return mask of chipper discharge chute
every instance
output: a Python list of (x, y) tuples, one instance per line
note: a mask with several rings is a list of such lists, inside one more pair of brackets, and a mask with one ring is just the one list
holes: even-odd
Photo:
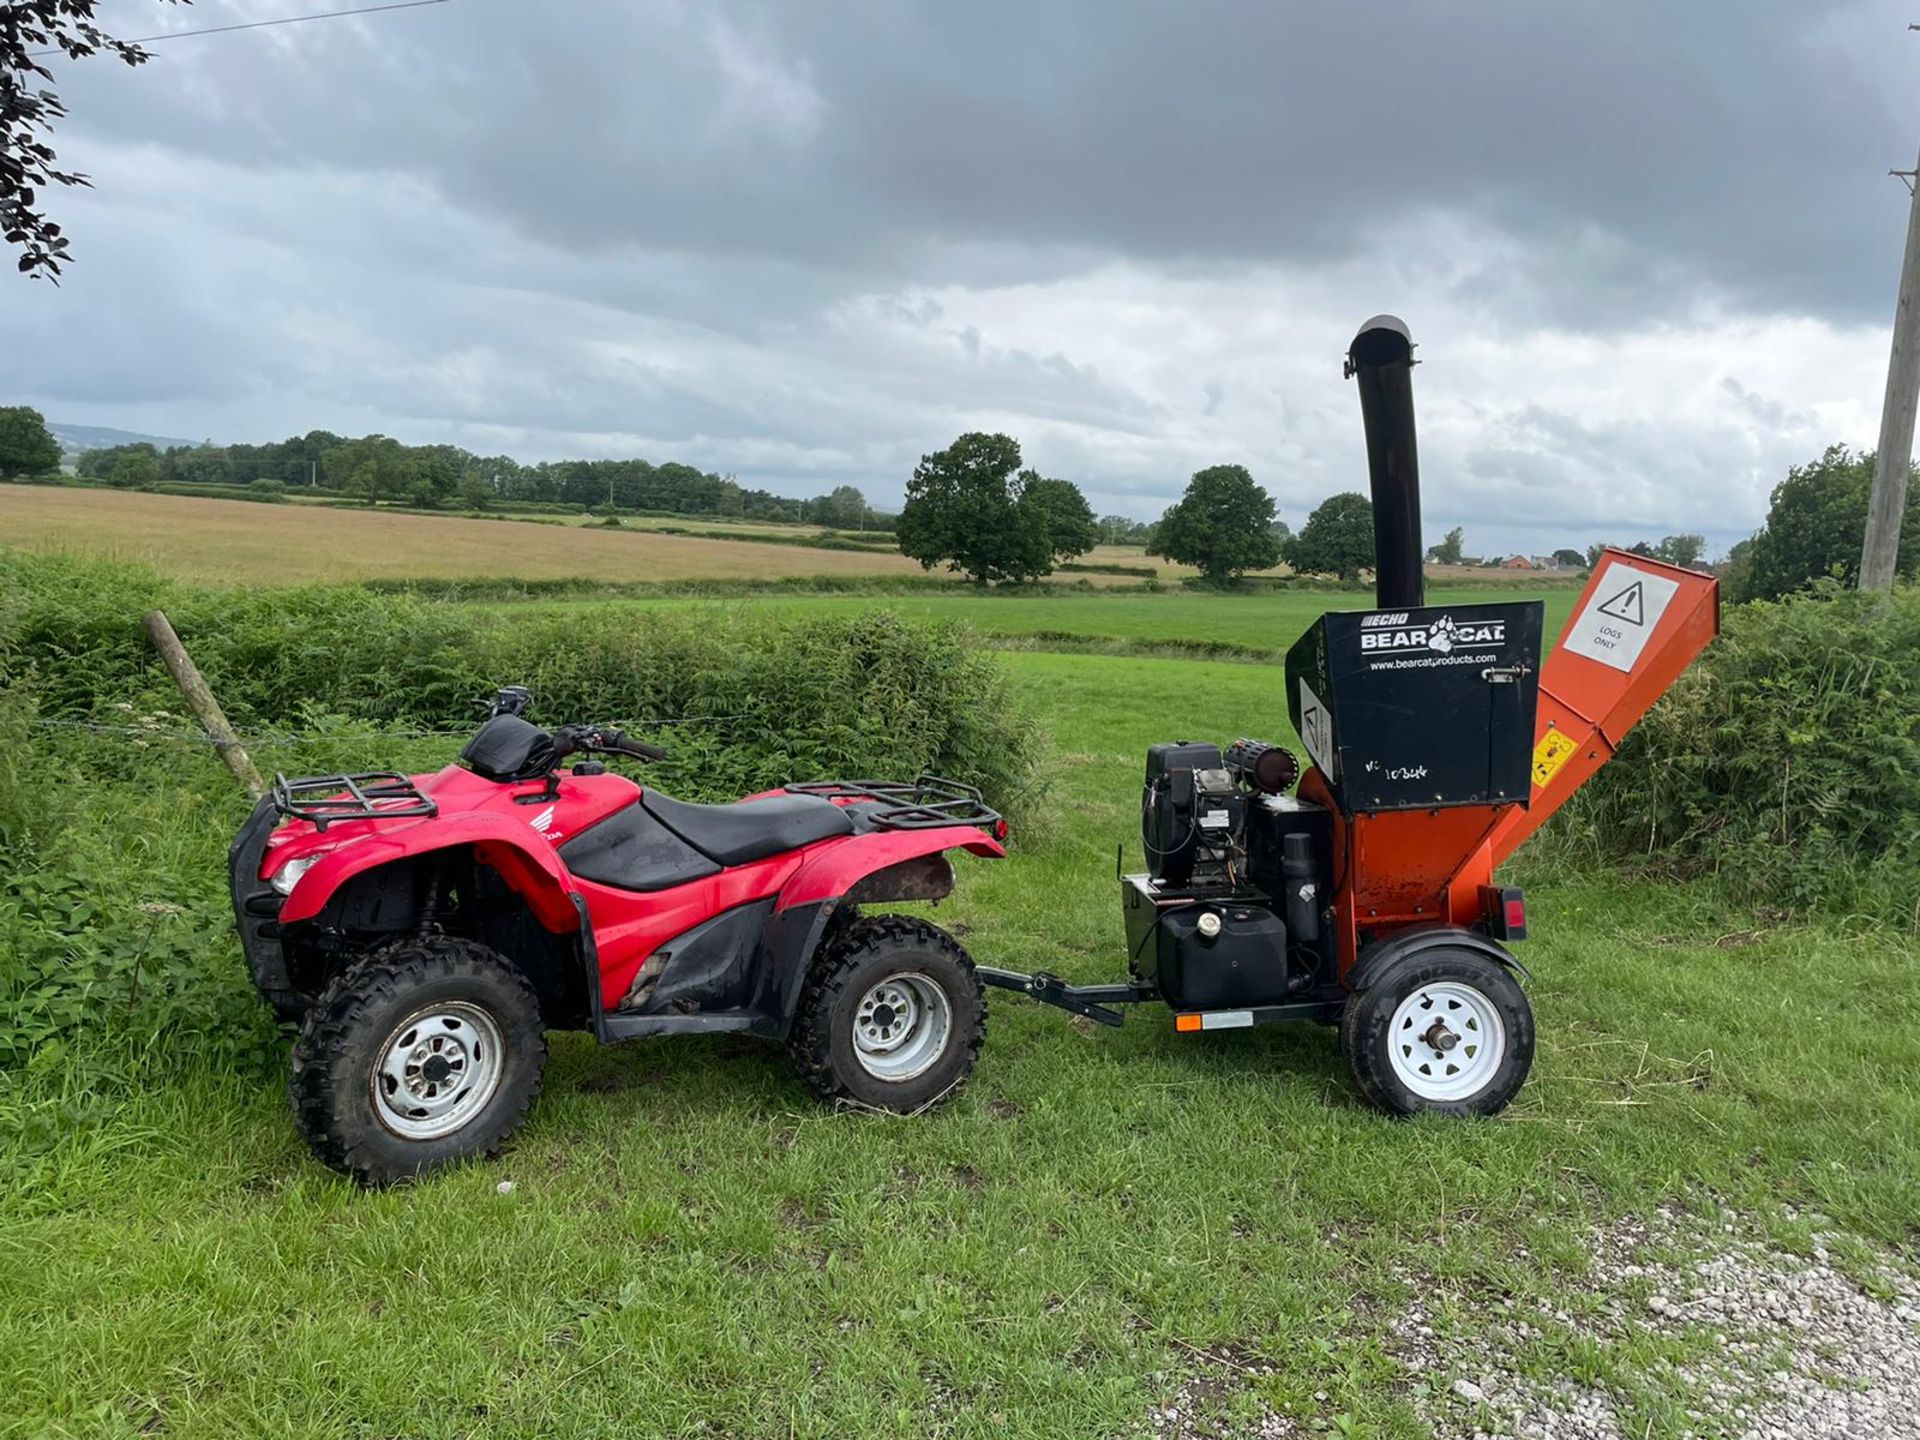
[(1599, 560), (1569, 623), (1542, 658), (1542, 604), (1425, 605), (1409, 330), (1387, 315), (1363, 325), (1346, 360), (1362, 396), (1376, 536), (1376, 609), (1324, 614), (1287, 654), (1284, 701), (1310, 763), (1304, 774), (1290, 751), (1258, 741), (1172, 742), (1149, 747), (1141, 810), (1146, 872), (1120, 877), (1130, 976), (1117, 985), (1070, 986), (1053, 975), (981, 970), (983, 980), (1116, 1025), (1119, 1003), (1165, 1001), (1183, 1033), (1304, 1019), (1339, 1025), (1342, 1045), (1366, 1098), (1390, 1112), (1496, 1113), (1515, 1096), (1530, 1068), (1535, 1035), (1518, 963), (1505, 946), (1526, 936), (1525, 897), (1496, 881), (1496, 867), (1611, 756), (1624, 735), (1718, 632), (1717, 582), (1711, 577), (1609, 548)]

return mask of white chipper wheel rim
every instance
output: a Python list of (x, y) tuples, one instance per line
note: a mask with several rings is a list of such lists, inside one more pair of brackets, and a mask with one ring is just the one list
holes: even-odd
[(1429, 1104), (1468, 1102), (1497, 1079), (1507, 1048), (1506, 1028), (1494, 1003), (1475, 986), (1456, 980), (1439, 980), (1416, 987), (1396, 1009), (1388, 1029), (1389, 1058), (1396, 1078), (1415, 1096)]

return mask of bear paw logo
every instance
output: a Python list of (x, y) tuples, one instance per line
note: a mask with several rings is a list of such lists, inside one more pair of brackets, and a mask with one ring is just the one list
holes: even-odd
[(1454, 647), (1456, 627), (1450, 616), (1443, 616), (1431, 627), (1428, 637), (1428, 648), (1442, 654), (1450, 653)]

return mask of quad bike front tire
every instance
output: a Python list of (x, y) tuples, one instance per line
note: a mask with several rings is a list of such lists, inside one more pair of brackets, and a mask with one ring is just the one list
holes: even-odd
[(1374, 976), (1349, 998), (1340, 1026), (1341, 1046), (1363, 1096), (1376, 1107), (1400, 1117), (1429, 1112), (1458, 1116), (1491, 1116), (1506, 1108), (1524, 1084), (1531, 1067), (1535, 1045), (1534, 1019), (1526, 995), (1506, 966), (1468, 947), (1438, 947), (1411, 955)]
[(984, 1041), (986, 1013), (984, 990), (969, 954), (949, 933), (926, 921), (904, 916), (862, 917), (840, 928), (823, 944), (806, 977), (789, 1039), (789, 1050), (800, 1075), (828, 1102), (908, 1114), (929, 1108), (955, 1090), (971, 1073)]
[(493, 1155), (518, 1128), (538, 1093), (547, 1051), (538, 997), (522, 973), (494, 951), (473, 942), (442, 936), (408, 938), (374, 951), (336, 975), (307, 1013), (293, 1050), (290, 1091), (297, 1128), (318, 1159), (366, 1187), (401, 1183), (468, 1158)]

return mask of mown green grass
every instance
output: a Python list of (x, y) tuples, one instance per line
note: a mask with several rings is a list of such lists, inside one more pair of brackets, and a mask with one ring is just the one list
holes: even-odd
[[(770, 607), (794, 615), (847, 614), (887, 607), (909, 617), (964, 621), (988, 637), (1013, 647), (1046, 650), (1203, 651), (1216, 647), (1253, 656), (1280, 656), (1316, 617), (1329, 610), (1372, 608), (1372, 592), (1291, 590), (1226, 594), (1185, 591), (1154, 593), (1011, 595), (998, 593), (903, 595), (886, 597), (830, 595), (785, 596), (749, 601), (758, 612)], [(1545, 634), (1556, 636), (1579, 595), (1577, 587), (1566, 586), (1436, 587), (1428, 596), (1432, 604), (1445, 606), (1533, 600), (1545, 603)], [(615, 602), (587, 601), (527, 602), (563, 609), (606, 603), (711, 608), (723, 615), (729, 602), (665, 599)]]
[[(1581, 1241), (1596, 1222), (1665, 1202), (1778, 1216), (1789, 1202), (1880, 1244), (1907, 1244), (1920, 1208), (1920, 985), (1909, 949), (1883, 937), (1766, 928), (1700, 889), (1665, 889), (1563, 870), (1546, 853), (1523, 864), (1536, 938), (1525, 947), (1542, 1035), (1536, 1077), (1509, 1115), (1489, 1124), (1395, 1123), (1361, 1108), (1327, 1031), (1301, 1026), (1183, 1038), (1155, 1008), (1104, 1031), (996, 993), (988, 1046), (972, 1083), (939, 1112), (913, 1119), (828, 1114), (812, 1104), (774, 1050), (740, 1040), (662, 1040), (606, 1050), (558, 1036), (544, 1099), (509, 1155), (402, 1191), (363, 1195), (315, 1165), (294, 1138), (277, 1072), (171, 1063), (0, 1167), (0, 1435), (681, 1436), (1068, 1436), (1134, 1434), (1185, 1376), (1215, 1374), (1225, 1416), (1267, 1404), (1352, 1434), (1419, 1436), (1411, 1381), (1388, 1352), (1388, 1328), (1414, 1285), (1460, 1328), (1483, 1327), (1496, 1299), (1550, 1298), (1578, 1315)], [(1133, 853), (1142, 748), (1176, 734), (1287, 736), (1278, 673), (1262, 666), (1035, 652), (1005, 659), (1052, 729), (1058, 754), (1043, 816), (1004, 863), (966, 862), (958, 896), (937, 911), (983, 962), (1110, 978), (1123, 968), (1112, 868), (1116, 843)], [(1606, 1343), (1566, 1333), (1529, 1347), (1527, 1366), (1607, 1381), (1631, 1397), (1629, 1434), (1694, 1434), (1662, 1341)], [(44, 1101), (61, 1076), (52, 1065), (0, 1099)], [(103, 998), (102, 1040), (137, 1051), (139, 1036), (118, 1034)], [(216, 868), (224, 835), (192, 838)], [(142, 815), (115, 842), (138, 854)], [(230, 944), (206, 963), (237, 966)]]

